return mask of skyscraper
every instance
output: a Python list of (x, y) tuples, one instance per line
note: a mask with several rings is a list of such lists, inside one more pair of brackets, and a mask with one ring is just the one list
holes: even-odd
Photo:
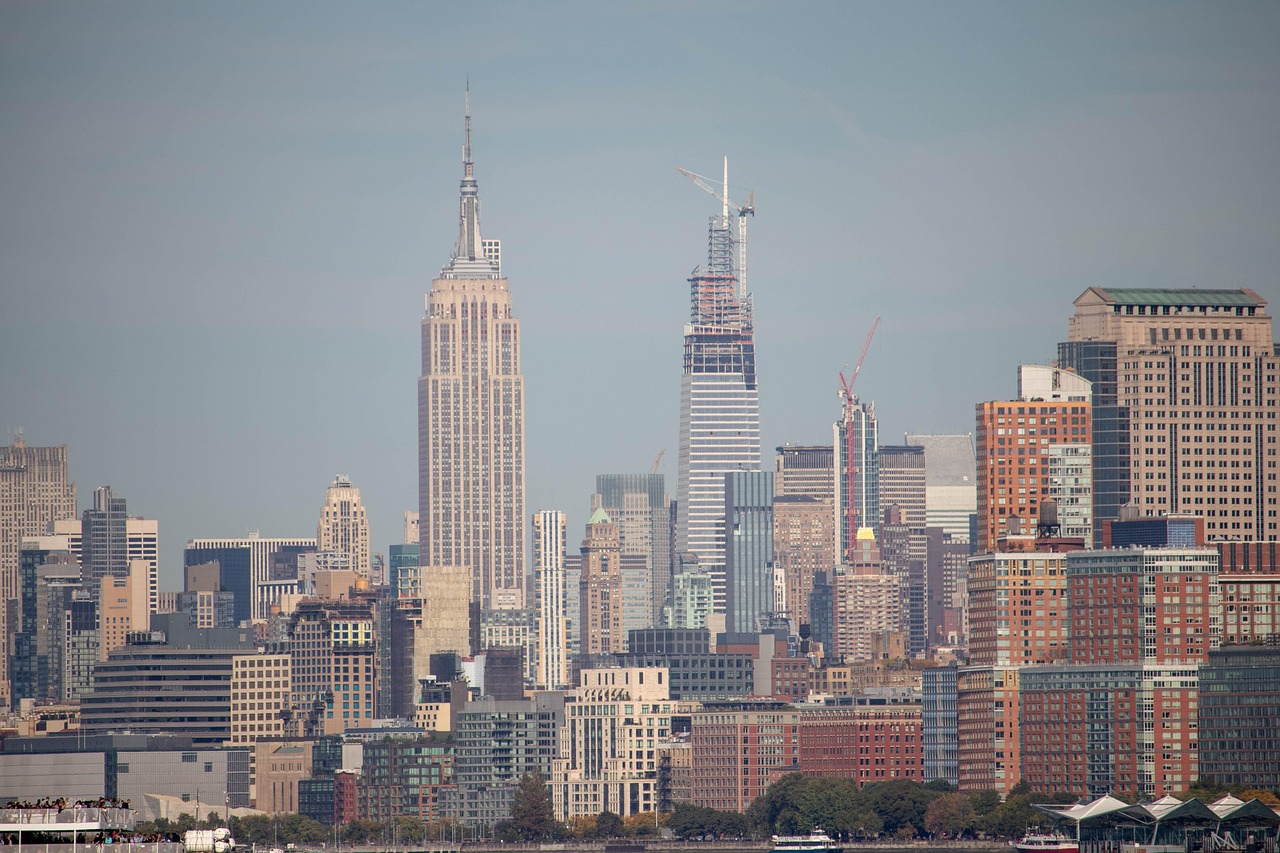
[(1271, 417), (1280, 405), (1280, 361), (1265, 300), (1252, 290), (1174, 289), (1120, 289), (1091, 287), (1075, 300), (1075, 314), (1069, 323), (1069, 340), (1059, 346), (1059, 359), (1095, 384), (1095, 402), (1106, 407), (1094, 441), (1094, 477), (1103, 493), (1095, 510), (1095, 524), (1113, 518), (1122, 504), (1131, 503), (1139, 515), (1192, 514), (1204, 516), (1208, 540), (1265, 540), (1277, 538), (1280, 522), (1277, 516), (1276, 421)]
[(774, 519), (774, 472), (741, 471), (725, 474), (726, 554), (726, 584), (727, 590), (726, 631), (738, 633), (755, 633), (763, 629), (775, 612), (775, 595), (773, 571), (774, 549), (773, 535)]
[(626, 638), (622, 621), (623, 599), (620, 534), (619, 528), (601, 508), (596, 508), (586, 526), (586, 534), (581, 547), (582, 565), (579, 587), (581, 653), (594, 655), (626, 652)]
[(533, 515), (534, 604), (537, 610), (538, 626), (538, 659), (536, 683), (541, 688), (553, 690), (561, 689), (568, 684), (567, 653), (568, 648), (565, 585), (565, 563), (567, 540), (567, 519), (565, 513), (555, 510), (542, 510)]
[(28, 447), (20, 436), (8, 447), (0, 448), (0, 625), (6, 640), (0, 659), (0, 708), (9, 705), (9, 664), (13, 651), (10, 638), (17, 634), (19, 627), (19, 606), (16, 602), (20, 595), (19, 574), (21, 543), (24, 537), (45, 535), (51, 532), (49, 526), (56, 520), (74, 516), (76, 507), (75, 486), (67, 482), (66, 447)]
[(711, 575), (715, 610), (723, 613), (725, 606), (724, 568), (725, 560), (724, 475), (735, 470), (760, 470), (760, 420), (753, 331), (752, 296), (740, 286), (734, 252), (742, 250), (733, 233), (727, 202), (719, 215), (709, 219), (707, 264), (696, 269), (690, 278), (691, 302), (690, 322), (685, 325), (677, 493), (676, 550), (683, 571), (700, 570)]
[(620, 528), (624, 605), (624, 631), (661, 625), (663, 609), (667, 603), (671, 578), (669, 501), (666, 495), (663, 474), (597, 474), (593, 507), (600, 506)]
[(367, 578), (370, 574), (370, 538), (366, 511), (361, 502), (360, 492), (345, 475), (338, 475), (326, 492), (326, 500), (317, 528), (318, 551), (348, 554), (350, 568)]
[(873, 403), (862, 403), (856, 396), (846, 395), (843, 402), (841, 417), (834, 425), (835, 469), (838, 477), (836, 494), (839, 552), (846, 564), (852, 560), (860, 529), (869, 528), (873, 534), (878, 533), (880, 520), (878, 427)]
[(418, 382), (418, 398), (420, 566), (463, 566), (471, 571), (473, 600), (488, 608), (496, 590), (503, 599), (524, 598), (524, 441), (523, 378), (520, 365), (519, 321), (514, 316), (507, 278), (502, 274), (499, 242), (481, 239), (479, 189), (472, 171), (469, 98), (465, 121), (464, 174), (460, 189), (459, 234), (452, 258), (432, 283), (422, 324), (422, 372)]

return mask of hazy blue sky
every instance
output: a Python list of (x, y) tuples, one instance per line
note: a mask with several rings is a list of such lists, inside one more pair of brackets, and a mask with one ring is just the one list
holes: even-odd
[(765, 446), (827, 440), (838, 408), (836, 372), (855, 358), (873, 318), (884, 317), (856, 390), (876, 403), (885, 443), (909, 432), (972, 431), (974, 402), (1013, 394), (1016, 363), (1052, 359), (1076, 297), (1088, 286), (1250, 287), (1280, 302), (1280, 3), (332, 3), (4, 2), (0, 16), (0, 428), (24, 427), (29, 444), (67, 444), (82, 506), (97, 485), (112, 484), (136, 513), (161, 520), (163, 588), (178, 588), (182, 546), (191, 536), (312, 535), (327, 484), (340, 471), (362, 488), (378, 550), (399, 539), (402, 511), (416, 507), (416, 384), (423, 296), (455, 242), (464, 83), (470, 76), (484, 235), (500, 238), (522, 330), (527, 400), (528, 509), (566, 508), (576, 547), (596, 472), (647, 471), (661, 449), (674, 493), (682, 325), (688, 313), (687, 273), (705, 257), (705, 223), (717, 204), (673, 169), (715, 174), (727, 153), (734, 195), (757, 194), (750, 248)]

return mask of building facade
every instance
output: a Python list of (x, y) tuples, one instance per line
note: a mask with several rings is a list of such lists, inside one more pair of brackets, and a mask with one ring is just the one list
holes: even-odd
[(1076, 299), (1067, 342), (1059, 346), (1059, 360), (1104, 387), (1098, 402), (1112, 403), (1115, 420), (1103, 441), (1095, 441), (1095, 472), (1107, 483), (1108, 499), (1095, 512), (1114, 519), (1120, 506), (1131, 504), (1140, 515), (1193, 514), (1204, 516), (1208, 540), (1269, 540), (1280, 534), (1276, 492), (1276, 420), (1270, 417), (1280, 405), (1280, 363), (1266, 301), (1250, 289), (1123, 289), (1091, 287)]
[[(993, 550), (1001, 536), (1034, 533), (1040, 521), (1043, 501), (1061, 496), (1070, 498), (1069, 506), (1091, 506), (1091, 473), (1088, 454), (1092, 435), (1091, 404), (1088, 399), (1033, 399), (983, 402), (977, 405), (978, 519), (977, 553)], [(1065, 455), (1064, 445), (1076, 445), (1078, 456)], [(1086, 488), (1090, 489), (1087, 495), (1080, 493)], [(1072, 523), (1084, 524), (1080, 518)]]
[(708, 261), (690, 276), (691, 312), (684, 331), (683, 375), (681, 384), (675, 552), (682, 572), (696, 565), (712, 577), (714, 608), (719, 613), (725, 609), (724, 474), (738, 470), (757, 471), (761, 465), (760, 420), (751, 296), (739, 284), (734, 253), (742, 248), (734, 237), (727, 206), (708, 223)]
[(670, 736), (672, 705), (667, 688), (667, 672), (661, 668), (583, 669), (579, 686), (570, 692), (565, 708), (565, 722), (560, 731), (559, 756), (553, 763), (549, 786), (557, 819), (564, 820), (580, 816), (593, 816), (607, 810), (624, 817), (645, 812), (655, 812), (658, 801), (658, 743)]
[(339, 553), (348, 555), (348, 566), (365, 578), (369, 578), (371, 569), (369, 528), (366, 511), (361, 502), (360, 492), (345, 475), (338, 475), (326, 492), (326, 499), (317, 527), (317, 547), (320, 552)]
[(866, 528), (878, 533), (880, 520), (878, 423), (875, 415), (874, 404), (861, 402), (857, 397), (845, 395), (841, 415), (833, 426), (835, 466), (837, 473), (836, 509), (839, 549), (843, 562), (850, 562), (859, 530)]
[(725, 474), (726, 631), (732, 633), (753, 634), (770, 624), (775, 611), (774, 552), (774, 472), (740, 471)]
[(524, 388), (520, 357), (520, 324), (514, 313), (508, 282), (502, 271), (499, 242), (481, 239), (478, 187), (472, 168), (469, 102), (459, 212), (459, 234), (452, 258), (432, 283), (422, 324), (422, 362), (418, 388), (419, 500), (420, 559), (423, 566), (466, 566), (472, 573), (472, 599), (488, 609), (494, 597), (524, 597)]
[(586, 526), (586, 535), (581, 546), (582, 568), (579, 582), (580, 628), (580, 652), (585, 655), (614, 654), (626, 651), (626, 635), (622, 623), (623, 600), (620, 535), (618, 527), (602, 509), (598, 508), (592, 515)]
[(543, 510), (533, 515), (533, 555), (534, 581), (533, 599), (538, 621), (536, 685), (544, 689), (561, 689), (568, 685), (568, 621), (565, 609), (565, 559), (567, 543), (567, 519), (565, 513), (555, 510)]

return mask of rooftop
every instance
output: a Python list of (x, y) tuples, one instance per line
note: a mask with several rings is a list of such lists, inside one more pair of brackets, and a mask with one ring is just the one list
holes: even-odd
[(1257, 306), (1262, 301), (1251, 291), (1239, 289), (1137, 289), (1096, 287), (1095, 290), (1116, 304), (1129, 305), (1210, 306)]

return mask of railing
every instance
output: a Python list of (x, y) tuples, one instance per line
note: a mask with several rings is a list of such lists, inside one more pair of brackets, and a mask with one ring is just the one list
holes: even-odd
[(117, 808), (83, 807), (72, 806), (60, 809), (52, 808), (0, 808), (0, 824), (19, 825), (37, 827), (44, 826), (56, 831), (62, 825), (74, 824), (78, 825), (93, 824), (100, 829), (132, 829), (134, 825), (134, 813), (131, 809)]

